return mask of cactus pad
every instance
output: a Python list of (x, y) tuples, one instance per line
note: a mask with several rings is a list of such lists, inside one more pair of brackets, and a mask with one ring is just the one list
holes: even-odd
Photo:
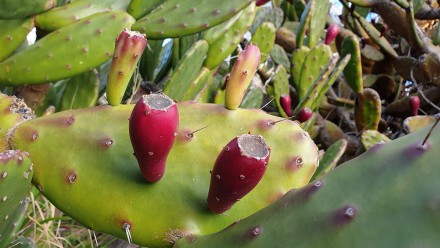
[(0, 84), (5, 85), (14, 85), (43, 83), (65, 78), (84, 72), (103, 63), (112, 57), (114, 47), (113, 42), (118, 35), (125, 27), (129, 27), (134, 22), (133, 18), (124, 12), (106, 12), (93, 15), (73, 24), (69, 25), (49, 34), (31, 46), (17, 53), (0, 63)]
[[(134, 242), (142, 245), (153, 246), (171, 246), (175, 239), (188, 234), (206, 234), (218, 231), (231, 223), (231, 218), (243, 218), (257, 211), (292, 188), (307, 184), (317, 167), (317, 148), (307, 133), (293, 121), (273, 122), (283, 119), (266, 114), (260, 110), (239, 109), (231, 111), (220, 105), (181, 102), (177, 104), (179, 115), (179, 129), (174, 146), (167, 159), (167, 172), (159, 183), (151, 184), (145, 182), (140, 173), (128, 136), (128, 121), (133, 105), (120, 105), (116, 107), (103, 106), (80, 110), (61, 112), (26, 122), (15, 129), (11, 144), (31, 152), (34, 165), (34, 183), (48, 199), (62, 211), (79, 221), (88, 228), (125, 238), (126, 234), (124, 227), (129, 227)], [(206, 205), (211, 169), (219, 152), (234, 137), (248, 132), (263, 136), (271, 149), (271, 156), (265, 176), (256, 188), (225, 213), (230, 217), (210, 213)]]
[(176, 0), (167, 0), (158, 6), (151, 12), (136, 22), (132, 28), (135, 30), (145, 33), (149, 39), (160, 39), (170, 37), (180, 37), (196, 33), (207, 29), (225, 21), (253, 2), (254, 1), (244, 0), (230, 1), (226, 2), (221, 0), (201, 0), (196, 2), (187, 0), (186, 1)]

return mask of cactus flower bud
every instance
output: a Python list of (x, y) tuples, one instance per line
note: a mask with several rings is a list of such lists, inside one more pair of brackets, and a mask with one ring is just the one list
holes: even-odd
[(235, 62), (229, 77), (228, 83), (226, 84), (225, 95), (225, 105), (227, 109), (233, 110), (238, 108), (241, 103), (245, 93), (248, 87), (251, 82), (259, 64), (261, 56), (259, 48), (255, 45), (249, 44), (240, 54)]
[(308, 121), (312, 116), (313, 114), (312, 110), (306, 107), (306, 108), (301, 109), (297, 115), (295, 119), (301, 123)]
[(290, 95), (286, 94), (282, 94), (280, 98), (280, 104), (282, 108), (288, 117), (290, 117), (292, 116), (291, 101)]
[(420, 106), (420, 98), (416, 95), (414, 96), (410, 96), (409, 100), (411, 111), (411, 115), (414, 116), (418, 115), (418, 111)]
[(328, 45), (333, 41), (338, 34), (339, 33), (339, 29), (337, 24), (332, 24), (327, 28), (327, 32), (325, 38), (325, 44)]
[(262, 178), (266, 170), (270, 155), (270, 150), (262, 136), (248, 134), (244, 134), (233, 139), (225, 146), (218, 156), (211, 174), (210, 186), (208, 196), (208, 208), (215, 213), (222, 213), (228, 210), (239, 200), (250, 192), (254, 188), (255, 188)]
[(110, 70), (108, 76), (106, 92), (108, 101), (110, 105), (116, 106), (120, 104), (134, 70), (147, 44), (147, 41), (144, 34), (135, 31), (131, 31), (124, 29), (120, 34), (116, 40), (114, 54)]
[(129, 122), (129, 133), (131, 142), (134, 150), (134, 154), (137, 160), (143, 176), (148, 182), (157, 182), (163, 177), (165, 170), (167, 157), (174, 143), (177, 133), (179, 122), (179, 118), (177, 106), (173, 100), (164, 94), (151, 94), (149, 95), (144, 95), (136, 104), (133, 109)]

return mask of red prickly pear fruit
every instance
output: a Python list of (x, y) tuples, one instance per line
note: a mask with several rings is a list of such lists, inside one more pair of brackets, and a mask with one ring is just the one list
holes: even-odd
[(115, 106), (119, 105), (121, 102), (131, 77), (142, 54), (147, 44), (147, 41), (144, 34), (134, 31), (124, 29), (117, 38), (115, 44), (115, 49), (110, 70), (108, 76), (106, 92), (108, 101), (110, 105)]
[(259, 64), (261, 56), (259, 48), (255, 45), (249, 44), (240, 54), (235, 62), (229, 77), (228, 83), (226, 84), (225, 95), (225, 105), (227, 109), (233, 110), (238, 108), (241, 103), (245, 93), (248, 87), (251, 82)]
[(290, 117), (292, 116), (291, 101), (290, 95), (286, 94), (282, 94), (280, 98), (280, 104), (282, 108), (288, 117)]
[(332, 24), (327, 28), (327, 32), (325, 38), (325, 44), (328, 45), (333, 41), (339, 32), (339, 28), (337, 24)]
[(256, 5), (256, 6), (260, 6), (265, 4), (271, 0), (257, 0)]
[(207, 200), (209, 209), (215, 213), (223, 213), (228, 210), (239, 200), (249, 193), (260, 181), (266, 170), (270, 155), (270, 150), (262, 136), (249, 134), (244, 134), (233, 139), (225, 146), (218, 156), (211, 174), (210, 186)]
[(306, 107), (306, 108), (301, 109), (297, 115), (295, 119), (301, 123), (305, 122), (311, 118), (313, 114), (312, 110)]
[(409, 100), (411, 111), (411, 115), (413, 116), (418, 115), (418, 111), (420, 106), (420, 98), (416, 95), (414, 96), (410, 96)]
[(177, 106), (173, 100), (164, 94), (152, 94), (148, 95), (144, 95), (135, 105), (129, 120), (129, 133), (131, 142), (134, 150), (134, 154), (137, 160), (143, 176), (148, 182), (157, 182), (163, 177), (165, 170), (167, 157), (172, 147), (177, 134), (179, 122), (179, 118)]

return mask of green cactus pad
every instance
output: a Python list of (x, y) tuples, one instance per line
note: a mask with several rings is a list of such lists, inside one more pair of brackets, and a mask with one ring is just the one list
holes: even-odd
[(375, 130), (366, 130), (361, 133), (361, 143), (365, 150), (369, 150), (371, 148), (375, 145), (382, 142), (387, 142), (391, 140), (385, 135)]
[(364, 248), (377, 247), (437, 247), (440, 242), (438, 231), (440, 227), (439, 209), (440, 203), (439, 189), (440, 185), (438, 178), (440, 171), (438, 164), (438, 148), (440, 144), (440, 128), (433, 131), (425, 146), (421, 146), (423, 139), (428, 133), (427, 129), (375, 147), (362, 155), (345, 163), (320, 179), (298, 190), (289, 192), (281, 199), (259, 212), (213, 235), (185, 238), (177, 242), (174, 248), (215, 248), (219, 247), (238, 248), (294, 247), (298, 248), (321, 247), (331, 248), (350, 247)]
[(282, 9), (278, 7), (265, 6), (261, 6), (256, 8), (256, 14), (255, 18), (249, 30), (251, 33), (255, 33), (258, 28), (265, 22), (269, 22), (273, 24), (276, 30), (278, 30), (281, 26), (283, 22), (284, 18), (284, 13)]
[(67, 85), (63, 93), (60, 105), (60, 110), (77, 109), (90, 107), (95, 105), (98, 99), (100, 81), (97, 74), (96, 70), (91, 70), (68, 79)]
[(34, 241), (27, 237), (26, 237), (21, 236), (17, 238), (17, 239), (10, 243), (9, 247), (20, 248), (34, 248), (36, 247)]
[(320, 165), (315, 173), (312, 178), (312, 181), (318, 179), (333, 170), (336, 166), (338, 162), (345, 152), (347, 147), (347, 140), (345, 139), (340, 139), (331, 145), (325, 152), (323, 156), (320, 160)]
[(10, 246), (9, 243), (16, 237), (17, 233), (22, 227), (21, 225), (24, 220), (26, 216), (26, 211), (29, 204), (29, 199), (25, 197), (19, 204), (18, 206), (13, 213), (9, 215), (8, 219), (4, 222), (0, 220), (1, 225), (0, 226), (0, 247), (16, 247), (14, 246)]
[(260, 50), (261, 54), (260, 64), (261, 63), (263, 63), (267, 58), (274, 45), (275, 41), (275, 34), (276, 30), (274, 25), (272, 23), (268, 22), (263, 22), (257, 29), (253, 35), (251, 40), (250, 42), (258, 46)]
[(297, 91), (298, 92), (300, 88), (300, 80), (301, 70), (308, 53), (311, 52), (309, 48), (305, 46), (301, 46), (293, 51), (292, 53), (291, 64), (291, 75), (293, 79), (293, 85)]
[(127, 12), (136, 19), (140, 19), (141, 18), (152, 11), (155, 8), (166, 1), (167, 0), (147, 0), (149, 1), (143, 0), (132, 0), (129, 5), (127, 9)]
[[(350, 60), (350, 55), (346, 55), (345, 57), (339, 59), (334, 68), (328, 76), (325, 83), (325, 84), (322, 85), (318, 83), (319, 87), (317, 88), (319, 91), (319, 97), (314, 98), (312, 105), (311, 103), (311, 108), (314, 109), (318, 108), (321, 101), (329, 89), (339, 77), (346, 66)], [(326, 78), (327, 77), (321, 77), (326, 74), (321, 74), (320, 80), (321, 78), (321, 80)]]
[(288, 56), (285, 50), (280, 45), (276, 44), (275, 43), (270, 51), (270, 57), (275, 64), (282, 65), (286, 68), (291, 68), (291, 64)]
[(205, 40), (199, 40), (187, 51), (183, 57), (179, 62), (170, 79), (167, 83), (165, 87), (163, 92), (173, 99), (177, 101), (181, 101), (190, 87), (193, 82), (197, 77), (201, 69), (207, 54), (209, 45)]
[[(103, 106), (80, 110), (60, 112), (24, 123), (14, 130), (12, 141), (14, 145), (30, 152), (34, 163), (34, 183), (49, 200), (62, 211), (91, 229), (125, 238), (126, 233), (123, 227), (129, 225), (133, 242), (152, 247), (171, 246), (175, 239), (190, 234), (206, 234), (215, 232), (227, 226), (236, 218), (243, 218), (257, 211), (292, 188), (307, 184), (317, 167), (317, 148), (308, 135), (295, 122), (287, 121), (271, 124), (281, 118), (269, 115), (260, 110), (239, 109), (231, 111), (220, 105), (182, 102), (178, 104), (180, 122), (176, 140), (167, 160), (167, 172), (159, 183), (152, 184), (146, 183), (141, 176), (128, 136), (128, 119), (132, 109), (132, 105), (120, 105), (116, 107)], [(218, 154), (229, 140), (241, 134), (249, 132), (262, 135), (271, 149), (271, 156), (265, 176), (257, 187), (224, 215), (213, 214), (207, 209), (206, 202), (210, 178), (210, 172)]]
[(27, 36), (34, 26), (34, 22), (32, 18), (27, 19), (9, 20), (0, 20), (0, 28), (1, 26), (0, 33), (0, 61), (6, 58), (16, 50), (25, 40)]
[(312, 48), (316, 46), (323, 35), (328, 14), (330, 9), (331, 3), (330, 1), (314, 0), (310, 0), (317, 2), (314, 7), (312, 11), (311, 18), (308, 27), (307, 42), (309, 47)]
[(366, 19), (355, 12), (353, 12), (354, 16), (365, 31), (373, 41), (383, 49), (390, 57), (394, 59), (398, 57), (398, 55), (394, 49), (384, 36), (382, 36), (378, 30), (374, 27), (375, 26), (366, 20)]
[(329, 46), (324, 44), (319, 44), (311, 49), (307, 55), (302, 65), (299, 81), (298, 97), (301, 101), (307, 92), (315, 81), (325, 69), (327, 65), (332, 57), (332, 52)]
[(79, 20), (92, 15), (98, 13), (109, 11), (118, 11), (116, 10), (125, 11), (131, 0), (102, 0), (98, 1), (90, 0), (77, 0), (68, 4), (67, 4), (60, 7), (54, 8), (35, 17), (35, 22), (36, 26), (44, 30), (53, 31), (62, 27), (66, 26)]
[(264, 98), (264, 93), (261, 87), (255, 84), (256, 83), (251, 83), (240, 105), (240, 108), (252, 109), (256, 109), (260, 108), (263, 102)]
[(415, 116), (411, 116), (406, 118), (403, 122), (403, 130), (407, 133), (412, 133), (431, 125), (435, 123), (437, 117), (425, 115), (417, 115)]
[(31, 0), (33, 1), (25, 0), (0, 0), (0, 19), (22, 19), (37, 14), (41, 13), (48, 10), (52, 8), (56, 5), (56, 0)]
[(161, 39), (169, 37), (180, 37), (200, 32), (227, 20), (253, 2), (248, 0), (225, 1), (221, 0), (200, 0), (196, 2), (188, 0), (167, 0), (154, 9), (153, 11), (139, 20), (133, 25), (132, 29), (145, 33), (149, 39)]
[(303, 99), (301, 99), (299, 103), (293, 112), (293, 116), (294, 115), (298, 114), (301, 109), (307, 107), (313, 110), (317, 109), (321, 100), (322, 100), (328, 90), (334, 83), (341, 73), (350, 59), (350, 55), (348, 55), (343, 58), (339, 59), (337, 62), (335, 58), (331, 60), (324, 70), (315, 81), (309, 89)]
[(155, 82), (159, 82), (168, 70), (171, 64), (171, 59), (173, 43), (168, 41), (160, 40), (149, 40), (148, 45), (151, 49), (147, 47), (142, 55), (140, 62), (139, 70), (144, 79), (148, 81)]
[(82, 73), (103, 63), (111, 58), (114, 51), (114, 41), (121, 31), (133, 23), (134, 19), (125, 12), (106, 12), (90, 16), (70, 25), (64, 27), (46, 36), (31, 46), (12, 56), (0, 63), (0, 85), (11, 85), (34, 84), (49, 82), (73, 76)]
[(289, 83), (287, 70), (281, 65), (279, 65), (276, 70), (275, 73), (273, 81), (273, 89), (275, 102), (277, 106), (278, 110), (282, 117), (288, 118), (289, 117), (283, 109), (281, 105), (280, 100), (281, 96), (286, 94), (290, 96), (290, 92)]
[(243, 12), (239, 12), (228, 20), (207, 30), (202, 34), (202, 38), (206, 40), (210, 46), (212, 44), (224, 35), (233, 25), (239, 18)]
[(0, 153), (0, 210), (0, 227), (9, 223), (8, 220), (10, 215), (12, 216), (17, 208), (19, 207), (20, 203), (28, 192), (31, 186), (31, 182), (33, 174), (32, 164), (28, 153), (16, 150), (10, 150)]
[(359, 41), (355, 36), (350, 35), (345, 37), (342, 43), (341, 48), (341, 56), (345, 56), (350, 53), (351, 57), (343, 72), (347, 83), (355, 93), (361, 93), (363, 90), (362, 66), (361, 61), (361, 55)]
[(315, 7), (315, 1), (309, 1), (306, 6), (301, 15), (300, 23), (297, 30), (296, 37), (296, 43), (298, 48), (301, 48), (304, 44), (304, 39), (306, 35), (306, 32), (309, 26), (310, 20), (312, 16), (313, 12), (313, 10)]
[(377, 130), (380, 121), (381, 115), (381, 100), (379, 94), (374, 90), (370, 88), (366, 88), (361, 94), (358, 94), (355, 103), (355, 119), (356, 127), (359, 132), (366, 130)]
[(255, 3), (253, 3), (243, 10), (238, 20), (216, 41), (211, 45), (209, 50), (208, 55), (203, 65), (209, 69), (213, 69), (220, 65), (236, 48), (239, 43), (241, 42), (244, 35), (249, 28), (254, 18), (255, 14)]
[(187, 91), (182, 99), (183, 101), (190, 100), (196, 100), (196, 98), (198, 98), (201, 93), (214, 79), (213, 75), (215, 72), (214, 70), (210, 70), (205, 67), (202, 67), (196, 78), (193, 81), (190, 86), (189, 86)]
[(303, 108), (307, 107), (311, 109), (312, 110), (314, 110), (313, 106), (315, 101), (319, 101), (325, 95), (325, 91), (321, 90), (326, 85), (327, 81), (327, 79), (331, 74), (336, 65), (336, 59), (333, 58), (327, 65), (324, 69), (318, 76), (318, 77), (315, 81), (309, 88), (305, 94), (300, 100), (298, 105), (294, 108), (293, 115), (297, 115)]
[(179, 54), (179, 60), (182, 59), (185, 54), (199, 39), (199, 33), (197, 33), (195, 34), (186, 36), (179, 38), (179, 50), (178, 48)]

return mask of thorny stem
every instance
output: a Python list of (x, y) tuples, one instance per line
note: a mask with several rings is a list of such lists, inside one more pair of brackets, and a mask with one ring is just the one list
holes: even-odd
[(427, 140), (430, 136), (432, 132), (436, 126), (439, 122), (440, 121), (440, 117), (437, 117), (436, 121), (431, 128), (423, 141), (421, 145), (423, 147), (427, 141)]
[(418, 91), (418, 92), (426, 102), (439, 111), (440, 111), (440, 108), (429, 100), (423, 92), (419, 87), (417, 81), (415, 79), (413, 73), (415, 64), (411, 68), (410, 72), (410, 76), (412, 81), (416, 87), (416, 88)]

